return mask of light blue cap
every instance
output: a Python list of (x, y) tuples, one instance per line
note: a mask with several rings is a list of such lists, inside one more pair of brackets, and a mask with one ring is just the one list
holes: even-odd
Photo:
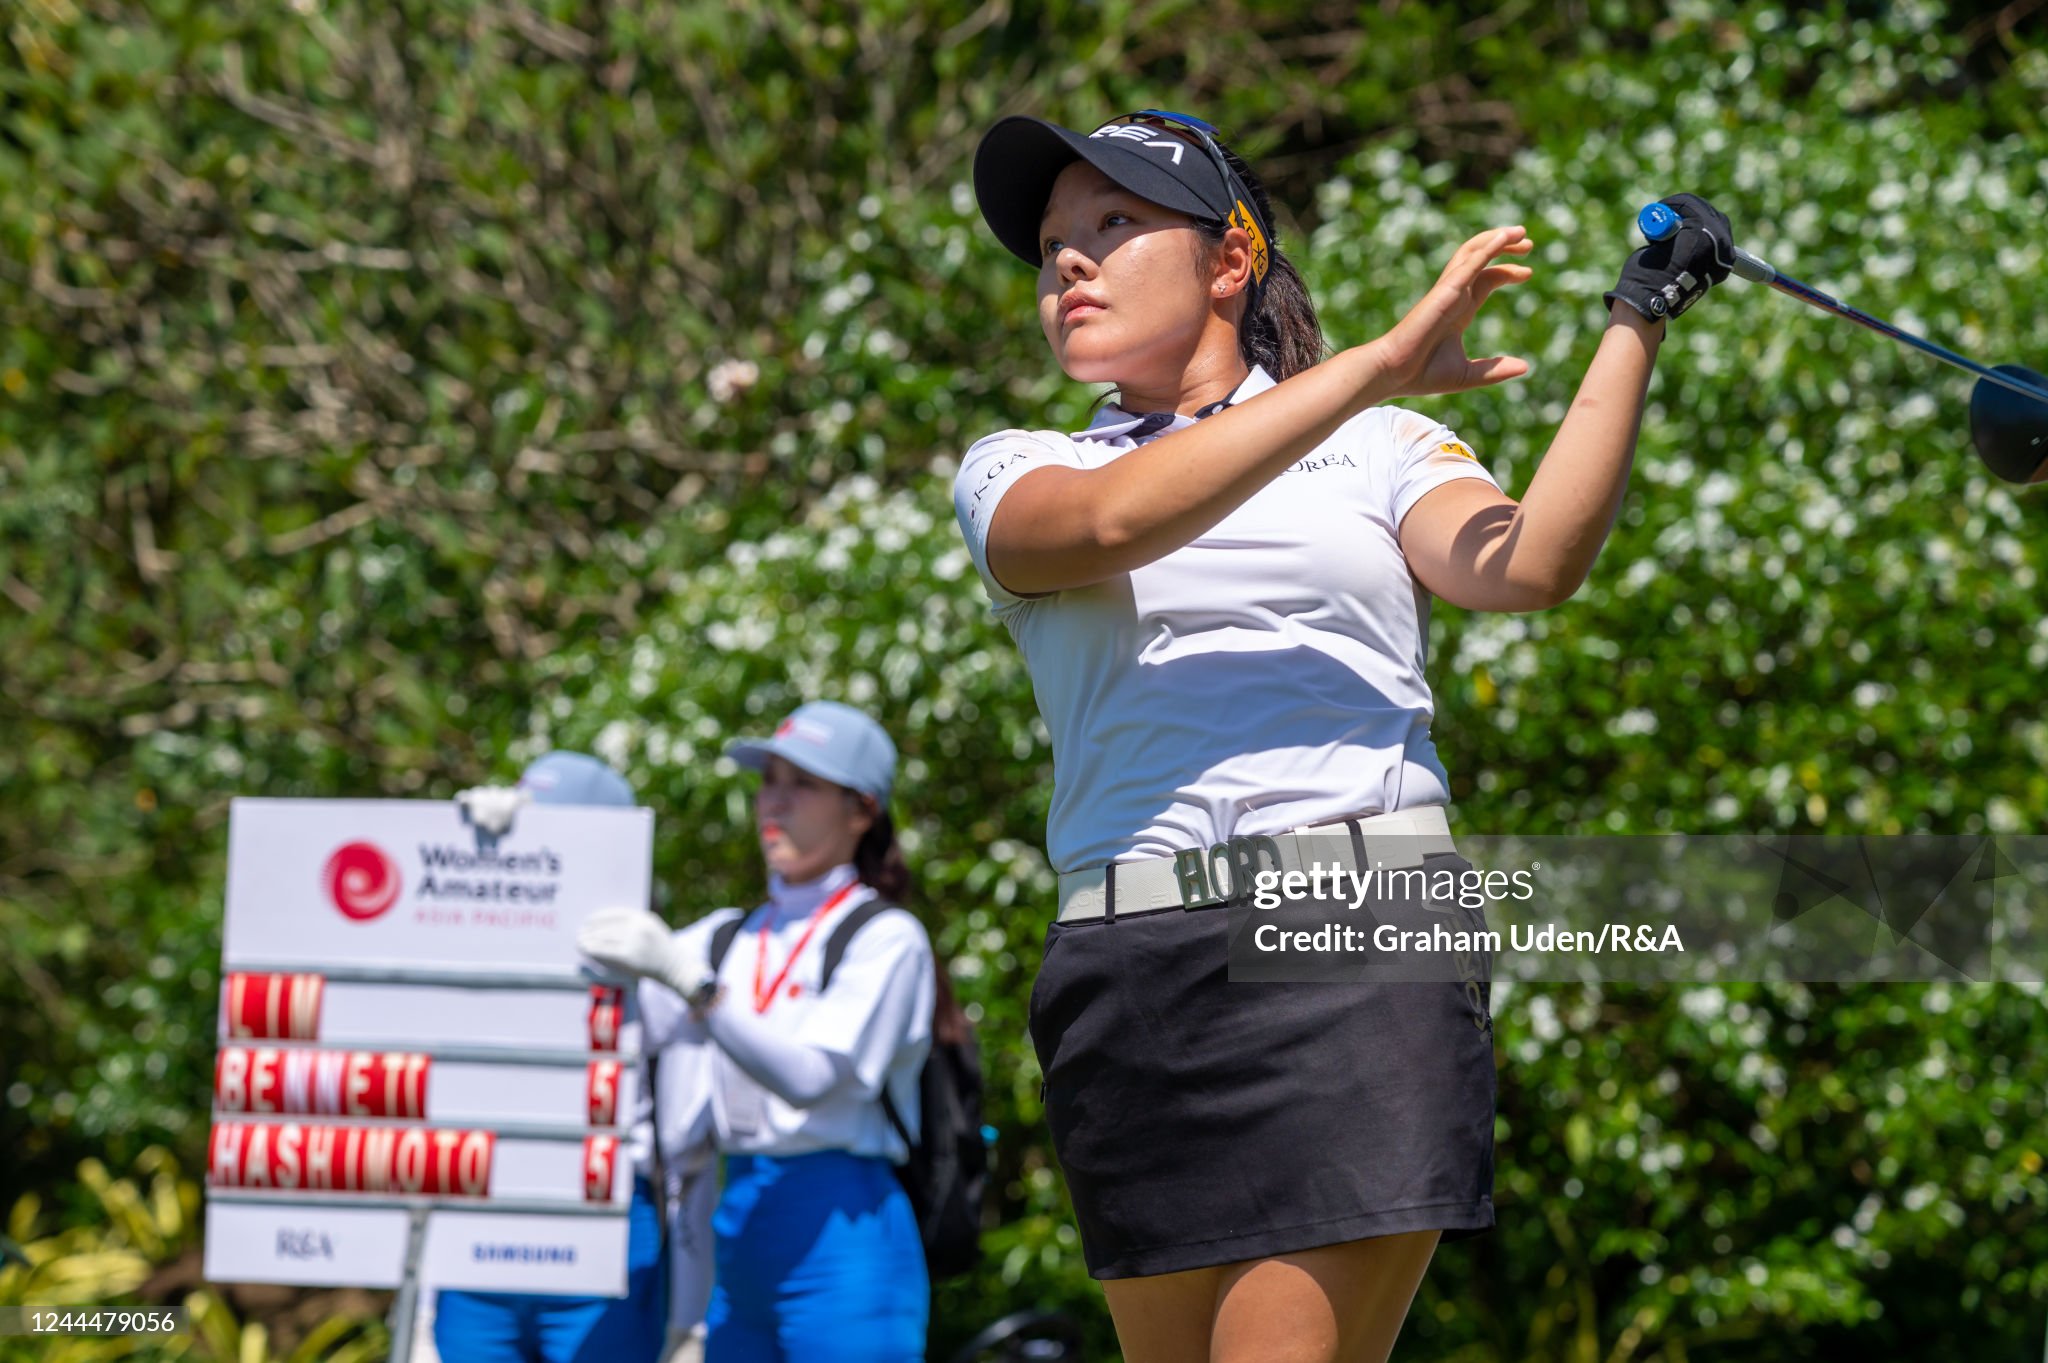
[(870, 796), (886, 806), (892, 787), (897, 755), (893, 742), (877, 722), (855, 708), (832, 700), (805, 703), (787, 717), (769, 738), (736, 740), (725, 749), (726, 755), (742, 766), (757, 771), (765, 768), (769, 756), (780, 756), (801, 769), (832, 782)]
[(635, 797), (627, 781), (609, 765), (588, 754), (558, 750), (549, 752), (528, 765), (520, 778), (519, 787), (529, 792), (534, 804), (635, 807)]

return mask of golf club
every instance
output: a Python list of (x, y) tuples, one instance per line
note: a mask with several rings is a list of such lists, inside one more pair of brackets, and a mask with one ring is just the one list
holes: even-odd
[[(1765, 284), (1818, 309), (1842, 317), (1901, 342), (1977, 376), (1970, 403), (1971, 435), (1980, 458), (1999, 478), (2016, 483), (2032, 483), (2048, 478), (2048, 376), (2015, 364), (1991, 368), (1846, 305), (1800, 281), (1785, 276), (1760, 258), (1736, 247), (1733, 274)], [(1682, 224), (1676, 212), (1662, 202), (1645, 205), (1638, 214), (1637, 225), (1647, 239), (1660, 242), (1675, 233)]]

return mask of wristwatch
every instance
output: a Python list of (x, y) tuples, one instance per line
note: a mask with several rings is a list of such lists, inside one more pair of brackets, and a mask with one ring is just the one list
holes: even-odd
[(720, 992), (720, 985), (715, 972), (707, 972), (697, 984), (683, 995), (684, 1001), (693, 1015), (701, 1018), (714, 1004)]

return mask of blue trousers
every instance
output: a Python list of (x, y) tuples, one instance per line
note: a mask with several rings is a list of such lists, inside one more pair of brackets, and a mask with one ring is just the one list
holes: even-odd
[(629, 1211), (628, 1294), (623, 1298), (447, 1291), (438, 1293), (434, 1325), (435, 1347), (444, 1363), (655, 1363), (664, 1342), (667, 1320), (667, 1274), (661, 1260), (661, 1231), (657, 1209), (645, 1186), (637, 1183)]
[(727, 1158), (725, 1187), (715, 1217), (715, 1273), (707, 1320), (706, 1363), (922, 1363), (931, 1297), (920, 1235), (907, 1197), (887, 1161), (834, 1150), (795, 1156), (732, 1156)]

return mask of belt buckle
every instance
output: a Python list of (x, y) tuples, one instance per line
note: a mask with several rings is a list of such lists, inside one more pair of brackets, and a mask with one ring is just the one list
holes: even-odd
[(1274, 873), (1283, 870), (1279, 841), (1269, 835), (1234, 837), (1205, 849), (1183, 849), (1173, 855), (1173, 874), (1183, 910), (1190, 911), (1230, 907), (1251, 902), (1262, 857), (1268, 860)]

